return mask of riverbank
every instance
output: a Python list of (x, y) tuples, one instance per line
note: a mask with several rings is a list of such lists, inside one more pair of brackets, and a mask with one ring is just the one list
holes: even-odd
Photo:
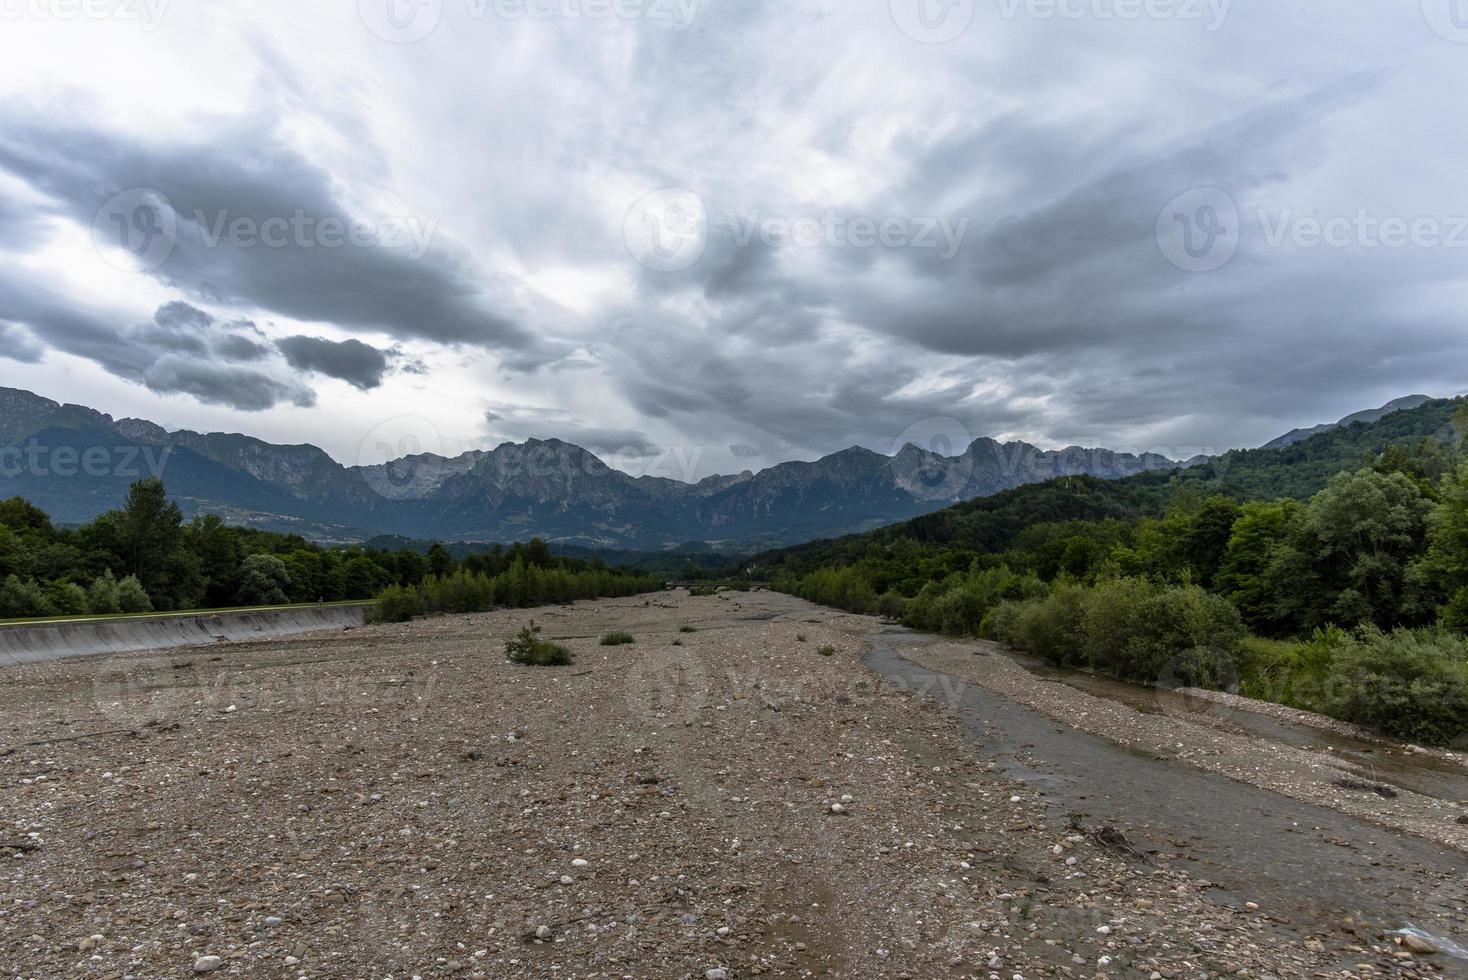
[[(0, 969), (11, 975), (374, 977), (948, 977), (1441, 976), (1458, 968), (1443, 955), (1414, 953), (1390, 933), (1399, 924), (1334, 906), (1302, 911), (1265, 866), (1256, 881), (1201, 874), (1186, 861), (1131, 846), (1167, 829), (1146, 793), (1130, 801), (1155, 823), (1065, 804), (1042, 759), (1023, 772), (995, 753), (1012, 738), (1001, 727), (975, 738), (971, 713), (983, 688), (888, 678), (865, 667), (879, 624), (767, 592), (694, 598), (685, 593), (437, 619), (223, 646), (13, 667), (0, 673), (0, 816), (12, 871), (0, 891)], [(532, 618), (577, 656), (571, 668), (525, 668), (506, 663), (502, 644)], [(1358, 888), (1385, 908), (1401, 901), (1400, 884), (1438, 892), (1442, 881), (1391, 865)], [(1016, 735), (1035, 744), (1034, 724), (1082, 737), (1005, 698), (997, 699)], [(1447, 851), (1404, 837), (1435, 875), (1466, 872)], [(1200, 793), (1232, 795), (1239, 783), (1201, 772)], [(1324, 862), (1335, 845), (1301, 832), (1302, 854)], [(1097, 740), (1098, 771), (1129, 752)], [(601, 647), (608, 631), (632, 633), (632, 645)]]

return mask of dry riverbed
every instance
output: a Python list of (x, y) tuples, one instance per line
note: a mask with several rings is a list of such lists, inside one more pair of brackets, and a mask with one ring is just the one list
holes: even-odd
[[(1308, 932), (1279, 921), (1272, 909), (1220, 903), (1190, 871), (1138, 856), (1121, 843), (1129, 827), (1103, 828), (1058, 811), (1033, 784), (1015, 780), (959, 733), (951, 692), (888, 683), (860, 663), (877, 624), (767, 592), (698, 598), (682, 592), (532, 611), (510, 611), (239, 644), (0, 670), (0, 852), (10, 864), (0, 886), (0, 970), (13, 977), (170, 978), (202, 975), (299, 978), (524, 977), (956, 977), (1439, 976), (1462, 967), (1440, 954), (1413, 953), (1377, 923), (1347, 920)], [(578, 656), (572, 668), (524, 668), (504, 661), (503, 641), (533, 616)], [(632, 646), (600, 647), (597, 637), (612, 629), (634, 634)]]

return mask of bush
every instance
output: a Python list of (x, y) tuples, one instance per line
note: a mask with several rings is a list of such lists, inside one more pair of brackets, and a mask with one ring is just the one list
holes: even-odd
[(909, 600), (897, 591), (892, 590), (883, 594), (878, 600), (876, 610), (877, 614), (883, 618), (898, 621), (903, 619), (906, 613)]
[(1442, 609), (1441, 616), (1441, 625), (1443, 629), (1462, 635), (1468, 634), (1468, 586), (1457, 592)]
[(368, 621), (374, 623), (399, 623), (409, 621), (423, 612), (423, 600), (418, 590), (411, 586), (391, 586), (379, 596), (376, 607), (369, 611)]
[(282, 559), (273, 555), (255, 554), (246, 558), (241, 567), (241, 585), (235, 596), (236, 603), (243, 606), (266, 605), (283, 605), (289, 601), (288, 592), (292, 584), (286, 565)]
[(541, 628), (531, 621), (516, 637), (506, 642), (505, 653), (508, 660), (516, 664), (532, 666), (567, 666), (574, 663), (574, 656), (568, 648), (539, 639)]
[(122, 612), (119, 597), (118, 583), (109, 569), (100, 577), (95, 580), (88, 591), (88, 610), (95, 615), (109, 615)]
[(1092, 591), (1076, 585), (1059, 585), (1052, 594), (1043, 600), (1029, 602), (1018, 607), (1013, 619), (1006, 627), (1012, 637), (1012, 645), (1035, 654), (1056, 665), (1067, 665), (1081, 662), (1085, 657), (1087, 601)]
[(715, 586), (692, 586), (689, 591), (691, 597), (707, 597), (716, 595), (718, 590)]
[(0, 618), (19, 618), (54, 615), (55, 611), (44, 591), (32, 580), (23, 580), (15, 575), (9, 575), (0, 584)]
[(1468, 740), (1468, 639), (1435, 630), (1398, 630), (1388, 634), (1370, 626), (1344, 641), (1336, 652), (1320, 707), (1327, 713), (1401, 739), (1437, 745), (1463, 746)]
[(605, 646), (616, 646), (633, 644), (636, 638), (630, 633), (623, 631), (615, 631), (605, 634), (600, 641), (600, 645)]
[(834, 656), (837, 651), (835, 647), (830, 645), (822, 645), (818, 650), (818, 655), (825, 657), (829, 657)]
[(1130, 681), (1151, 684), (1166, 676), (1170, 682), (1182, 686), (1216, 687), (1237, 659), (1245, 632), (1239, 613), (1227, 600), (1194, 586), (1160, 587), (1139, 579), (1118, 579), (1097, 587), (1086, 603), (1085, 629), (1087, 660), (1094, 668)]
[(697, 631), (693, 626), (685, 625), (680, 627), (680, 632), (685, 633), (692, 633)]
[(53, 582), (46, 590), (46, 596), (56, 615), (67, 616), (80, 616), (85, 615), (91, 610), (87, 591), (77, 584), (66, 582)]
[(135, 576), (130, 575), (118, 581), (118, 602), (123, 613), (140, 613), (151, 612), (154, 608), (151, 598), (145, 590), (140, 580)]

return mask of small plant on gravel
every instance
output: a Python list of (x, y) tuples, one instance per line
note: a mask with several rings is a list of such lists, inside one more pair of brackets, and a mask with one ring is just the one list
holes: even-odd
[(605, 646), (615, 646), (632, 644), (636, 641), (633, 635), (624, 631), (613, 631), (603, 635), (600, 641), (600, 645)]
[(690, 597), (707, 597), (716, 595), (718, 591), (716, 587), (710, 586), (692, 586), (689, 591)]
[(532, 666), (566, 666), (574, 663), (574, 655), (565, 647), (539, 639), (541, 628), (532, 620), (516, 637), (506, 642), (505, 651), (507, 659), (516, 664)]
[(692, 633), (697, 631), (693, 626), (685, 625), (680, 627), (680, 632), (685, 633)]
[(803, 643), (807, 641), (807, 636), (803, 633), (796, 635), (797, 642)]
[(819, 655), (826, 657), (834, 656), (836, 652), (836, 648), (831, 645), (822, 645), (818, 651)]
[(676, 639), (672, 642), (672, 646), (677, 646), (679, 647), (684, 646), (682, 640)]

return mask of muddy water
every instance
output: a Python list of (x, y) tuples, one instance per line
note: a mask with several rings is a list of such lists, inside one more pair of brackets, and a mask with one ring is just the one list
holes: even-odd
[(1392, 751), (1385, 744), (1327, 732), (1306, 725), (1163, 690), (1141, 687), (1073, 669), (1058, 668), (1036, 657), (1009, 652), (1004, 654), (1037, 676), (1063, 683), (1093, 696), (1127, 705), (1148, 715), (1164, 713), (1216, 726), (1226, 731), (1255, 736), (1286, 745), (1327, 752), (1363, 780), (1393, 786), (1438, 799), (1457, 801), (1468, 800), (1468, 767), (1432, 757)]
[[(926, 669), (905, 658), (902, 653), (935, 638), (894, 629), (874, 636), (863, 662), (891, 682), (944, 699), (955, 712), (968, 740), (1013, 776), (1032, 785), (1059, 814), (1080, 813), (1088, 825), (1111, 824), (1122, 829), (1160, 865), (1183, 869), (1218, 886), (1203, 892), (1211, 900), (1237, 908), (1251, 900), (1300, 935), (1333, 930), (1347, 917), (1389, 929), (1414, 927), (1434, 936), (1468, 941), (1468, 860), (1458, 853), (1412, 837), (1392, 833), (1336, 811), (1315, 807), (1178, 762), (1121, 746), (1068, 727), (991, 691)], [(1468, 963), (1437, 956), (1444, 969), (1468, 975)]]

